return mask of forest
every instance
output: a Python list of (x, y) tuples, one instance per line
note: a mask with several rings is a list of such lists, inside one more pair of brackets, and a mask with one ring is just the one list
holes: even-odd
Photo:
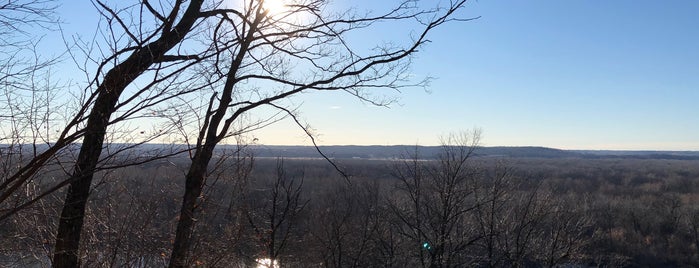
[[(206, 192), (200, 198), (189, 266), (204, 267), (272, 267), (270, 260), (278, 267), (680, 267), (699, 266), (699, 209), (697, 205), (699, 160), (611, 158), (587, 159), (581, 158), (490, 157), (478, 156), (478, 148), (462, 142), (457, 145), (444, 145), (436, 158), (425, 159), (417, 148), (388, 160), (332, 159), (336, 167), (325, 159), (256, 157), (246, 146), (217, 154), (218, 162), (206, 182)], [(178, 157), (129, 167), (98, 172), (88, 205), (81, 260), (87, 267), (158, 267), (167, 265), (167, 254), (172, 242), (183, 185), (179, 178), (186, 168), (187, 157)], [(62, 205), (59, 194), (20, 212), (1, 225), (0, 265), (8, 267), (44, 266), (49, 265), (56, 222), (55, 215)], [(41, 184), (32, 184), (22, 191), (27, 197), (40, 192)]]
[[(0, 267), (421, 267), (626, 267), (699, 266), (699, 212), (696, 205), (698, 153), (632, 156), (531, 147), (516, 152), (507, 148), (481, 147), (479, 129), (448, 135), (430, 147), (388, 147), (381, 153), (356, 158), (351, 150), (336, 154), (323, 147), (323, 131), (315, 129), (303, 112), (327, 113), (307, 108), (316, 105), (360, 119), (368, 115), (327, 107), (327, 99), (344, 98), (371, 109), (401, 106), (400, 95), (407, 90), (431, 91), (432, 74), (414, 71), (418, 55), (431, 59), (433, 36), (472, 40), (471, 31), (451, 26), (477, 22), (480, 16), (469, 9), (471, 0), (431, 1), (409, 0), (363, 2), (315, 0), (104, 0), (76, 1), (42, 0), (7, 0), (0, 3)], [(285, 151), (255, 150), (264, 144), (255, 133), (286, 123), (276, 139), (302, 136), (304, 157), (289, 157)], [(331, 122), (352, 127), (352, 134), (380, 134), (375, 124), (349, 124), (337, 118)], [(479, 87), (462, 89), (461, 81), (439, 92), (488, 90)], [(473, 104), (468, 97), (453, 109)], [(438, 132), (408, 118), (405, 122)], [(465, 121), (444, 123), (459, 128)], [(449, 54), (465, 53), (460, 47)]]

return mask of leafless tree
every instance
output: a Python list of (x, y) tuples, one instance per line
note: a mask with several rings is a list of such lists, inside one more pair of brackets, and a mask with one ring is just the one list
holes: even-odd
[[(76, 267), (80, 265), (79, 248), (86, 203), (89, 196), (94, 172), (102, 154), (107, 128), (111, 123), (128, 118), (133, 112), (160, 100), (154, 100), (146, 94), (158, 91), (152, 88), (160, 82), (167, 81), (170, 76), (177, 74), (183, 63), (193, 58), (175, 51), (173, 55), (168, 53), (182, 42), (200, 18), (203, 1), (189, 1), (187, 7), (183, 1), (177, 1), (170, 7), (153, 7), (149, 1), (143, 1), (134, 7), (115, 9), (100, 1), (94, 2), (106, 20), (105, 36), (111, 38), (123, 38), (127, 40), (112, 42), (111, 53), (98, 63), (96, 73), (88, 89), (86, 103), (90, 104), (89, 109), (84, 109), (85, 119), (84, 134), (79, 154), (72, 173), (68, 180), (69, 184), (64, 206), (60, 218), (53, 261), (54, 267)], [(133, 94), (122, 96), (129, 85), (151, 68), (155, 68), (151, 82), (141, 87)], [(142, 27), (145, 20), (151, 20), (158, 26), (151, 28)], [(132, 102), (141, 103), (135, 105), (136, 109), (127, 109)], [(167, 70), (175, 68), (166, 74), (159, 74), (158, 70)], [(121, 108), (121, 113), (112, 119), (112, 115)], [(124, 13), (131, 17), (124, 21)]]
[[(5, 185), (13, 174), (20, 170), (24, 164), (40, 153), (54, 134), (54, 122), (57, 118), (58, 106), (54, 97), (61, 88), (56, 79), (51, 76), (52, 68), (57, 61), (56, 57), (43, 56), (39, 50), (42, 35), (57, 29), (55, 25), (58, 20), (54, 12), (57, 2), (49, 0), (8, 0), (0, 4), (0, 185)], [(41, 202), (33, 211), (29, 211), (7, 222), (0, 222), (1, 228), (13, 233), (2, 233), (3, 244), (0, 251), (22, 257), (26, 255), (36, 259), (45, 259), (48, 253), (46, 243), (52, 236), (50, 215), (55, 213), (54, 208)], [(32, 179), (8, 195), (0, 188), (1, 200), (10, 199), (7, 203), (0, 202), (0, 216), (5, 209), (36, 197), (41, 191), (41, 181)], [(42, 168), (47, 178), (55, 175), (56, 168)], [(20, 262), (15, 265), (30, 265)], [(11, 239), (4, 235), (14, 235)], [(38, 224), (27, 224), (35, 221)]]
[(539, 262), (549, 267), (555, 267), (569, 262), (574, 263), (584, 257), (584, 248), (589, 245), (592, 240), (591, 234), (593, 233), (592, 225), (592, 221), (586, 200), (578, 199), (567, 199), (564, 197), (558, 197), (549, 208), (551, 211), (550, 217), (543, 227), (542, 236), (537, 239), (536, 243), (540, 251), (537, 258)]
[[(52, 122), (56, 117), (54, 109), (58, 106), (49, 104), (55, 100), (56, 88), (54, 88), (56, 81), (52, 81), (50, 75), (50, 68), (55, 62), (56, 58), (45, 58), (37, 51), (41, 34), (53, 29), (53, 25), (57, 20), (54, 13), (55, 5), (54, 1), (38, 0), (10, 0), (0, 5), (0, 54), (0, 89), (2, 97), (0, 97), (0, 143), (4, 144), (0, 150), (0, 162), (2, 166), (0, 184), (4, 186), (12, 174), (18, 171), (28, 160), (35, 156), (42, 150), (40, 146), (48, 144), (53, 133)], [(3, 201), (6, 195), (4, 191), (0, 191), (1, 195)]]
[(305, 207), (308, 201), (302, 199), (303, 174), (288, 174), (285, 168), (283, 159), (277, 159), (276, 177), (271, 180), (267, 179), (267, 183), (252, 187), (262, 187), (258, 189), (250, 189), (253, 191), (260, 191), (253, 200), (249, 200), (248, 208), (246, 212), (247, 216), (248, 222), (252, 228), (252, 232), (257, 239), (253, 239), (254, 243), (262, 247), (259, 247), (261, 255), (256, 256), (256, 259), (265, 259), (270, 261), (269, 265), (273, 265), (282, 261), (287, 246), (292, 240), (297, 227), (298, 216)]
[[(177, 77), (190, 61), (196, 61), (195, 57), (185, 56), (179, 51), (166, 55), (169, 50), (182, 40), (199, 16), (200, 1), (196, 1), (188, 17), (184, 17), (185, 9), (180, 2), (173, 6), (164, 5), (154, 9), (147, 1), (140, 4), (140, 14), (134, 6), (115, 10), (99, 0), (93, 3), (104, 18), (96, 36), (92, 43), (83, 44), (82, 39), (76, 38), (75, 45), (70, 45), (70, 57), (77, 63), (77, 70), (85, 72), (88, 80), (83, 90), (68, 90), (58, 87), (46, 77), (40, 85), (38, 78), (47, 76), (35, 72), (36, 64), (29, 69), (32, 79), (24, 79), (18, 83), (8, 83), (13, 87), (21, 87), (28, 93), (23, 96), (6, 94), (8, 101), (16, 104), (8, 106), (12, 126), (6, 128), (3, 121), (3, 130), (9, 130), (15, 138), (41, 143), (41, 148), (33, 147), (33, 153), (13, 170), (5, 175), (0, 186), (0, 200), (1, 210), (0, 219), (4, 219), (68, 184), (78, 181), (77, 176), (71, 176), (74, 171), (66, 171), (70, 177), (47, 187), (34, 199), (10, 207), (8, 199), (29, 181), (50, 161), (60, 161), (56, 154), (78, 140), (86, 145), (99, 140), (98, 149), (92, 150), (90, 146), (80, 146), (82, 151), (91, 150), (94, 157), (82, 156), (96, 165), (109, 165), (110, 156), (132, 149), (136, 145), (151, 141), (155, 134), (142, 139), (134, 139), (132, 135), (121, 133), (116, 127), (110, 132), (99, 131), (98, 123), (105, 128), (132, 118), (143, 118), (143, 110), (156, 108), (179, 95), (168, 90), (177, 81)], [(35, 5), (47, 9), (49, 1), (10, 1), (5, 7), (25, 14), (43, 14), (43, 10), (32, 12), (27, 11)], [(139, 80), (144, 83), (134, 92), (128, 92), (128, 98), (121, 95), (127, 86), (145, 73), (151, 80)], [(54, 95), (64, 90), (72, 94), (70, 103), (54, 104)], [(110, 139), (134, 145), (116, 146), (103, 151), (103, 142)], [(144, 23), (150, 19), (156, 21), (156, 27), (147, 28)], [(71, 163), (59, 163), (63, 169), (70, 170)], [(29, 20), (29, 15), (18, 17), (31, 23), (42, 20)], [(95, 172), (95, 167), (86, 171), (84, 165), (80, 170), (85, 173)], [(101, 114), (103, 121), (97, 120)], [(58, 106), (65, 107), (59, 111)]]
[(500, 244), (500, 237), (506, 233), (508, 223), (505, 219), (511, 211), (509, 209), (513, 204), (517, 188), (511, 176), (511, 169), (499, 165), (493, 170), (485, 171), (483, 179), (477, 181), (478, 185), (474, 193), (477, 204), (475, 211), (473, 220), (477, 226), (476, 230), (482, 238), (476, 243), (482, 250), (482, 256), (477, 262), (488, 267), (497, 267), (506, 266), (505, 257)]
[(313, 259), (327, 267), (393, 267), (397, 261), (393, 259), (395, 250), (390, 243), (391, 238), (389, 221), (390, 215), (384, 205), (385, 192), (382, 191), (382, 185), (378, 182), (355, 178), (352, 184), (347, 184), (337, 181), (331, 184), (319, 199), (323, 201), (309, 204), (311, 213), (307, 220), (308, 229), (306, 243), (314, 254)]
[[(211, 48), (217, 56), (212, 59), (205, 75), (212, 78), (210, 102), (205, 112), (204, 121), (199, 131), (190, 169), (186, 176), (186, 187), (169, 267), (183, 267), (187, 265), (198, 200), (201, 194), (207, 168), (217, 144), (226, 138), (246, 130), (234, 128), (242, 116), (262, 107), (277, 109), (293, 118), (305, 130), (309, 130), (296, 117), (284, 101), (295, 95), (310, 91), (343, 91), (370, 103), (378, 105), (387, 105), (387, 101), (373, 98), (371, 94), (375, 88), (391, 88), (396, 90), (409, 85), (407, 72), (411, 56), (426, 42), (428, 33), (441, 24), (457, 18), (455, 13), (463, 7), (466, 1), (454, 1), (432, 8), (422, 8), (417, 1), (403, 1), (393, 9), (377, 16), (348, 13), (331, 13), (325, 8), (326, 0), (291, 1), (286, 11), (275, 13), (265, 7), (264, 1), (251, 0), (229, 9), (218, 9), (202, 12), (219, 19), (211, 24)], [(396, 23), (415, 23), (417, 34), (403, 46), (381, 46), (369, 51), (362, 49), (366, 40), (359, 42), (348, 37), (351, 33), (370, 28), (379, 22)], [(263, 86), (265, 90), (254, 86)]]
[(436, 161), (422, 160), (417, 153), (409, 160), (403, 162), (394, 169), (398, 180), (396, 196), (392, 203), (393, 210), (400, 223), (397, 227), (413, 246), (413, 251), (418, 260), (414, 265), (425, 267), (458, 267), (467, 265), (471, 262), (464, 252), (480, 238), (470, 225), (465, 224), (471, 211), (478, 207), (474, 193), (475, 189), (474, 185), (480, 171), (471, 158), (479, 143), (480, 131), (449, 137), (443, 141), (442, 151)]
[[(113, 156), (126, 153), (139, 162), (154, 158), (141, 159), (134, 151), (135, 146), (166, 134), (154, 128), (148, 138), (134, 138), (127, 127), (129, 120), (147, 118), (167, 119), (170, 129), (181, 132), (192, 149), (192, 164), (186, 177), (186, 187), (172, 255), (171, 267), (185, 264), (197, 204), (216, 145), (228, 137), (265, 125), (271, 121), (255, 121), (246, 125), (243, 119), (258, 108), (267, 107), (289, 116), (305, 131), (310, 130), (296, 118), (295, 108), (284, 101), (306, 91), (343, 91), (371, 104), (386, 105), (392, 100), (373, 96), (376, 88), (399, 89), (406, 86), (423, 85), (426, 81), (410, 82), (408, 70), (411, 55), (427, 41), (427, 34), (439, 25), (457, 18), (456, 12), (464, 6), (464, 0), (426, 8), (419, 1), (405, 1), (379, 15), (332, 12), (324, 8), (326, 1), (312, 0), (290, 3), (286, 11), (273, 13), (260, 1), (247, 1), (239, 6), (228, 6), (216, 2), (204, 7), (204, 1), (177, 1), (170, 3), (142, 1), (132, 4), (116, 4), (95, 0), (93, 4), (103, 18), (94, 39), (86, 42), (80, 37), (74, 38), (69, 56), (86, 75), (87, 81), (82, 90), (73, 91), (74, 103), (58, 128), (51, 126), (52, 105), (46, 106), (52, 96), (50, 90), (42, 91), (33, 85), (26, 107), (9, 111), (13, 116), (32, 111), (25, 121), (34, 123), (31, 128), (34, 145), (39, 141), (46, 145), (42, 150), (33, 147), (31, 157), (10, 164), (0, 184), (0, 219), (5, 219), (64, 187), (69, 185), (59, 221), (53, 263), (57, 267), (80, 266), (80, 236), (94, 174), (100, 170), (119, 168), (128, 164), (113, 162)], [(397, 41), (395, 46), (377, 44), (376, 49), (365, 49), (365, 43), (350, 38), (350, 34), (368, 30), (379, 22), (410, 24), (415, 34), (406, 42)], [(30, 185), (33, 179), (51, 161), (55, 161), (59, 169), (66, 173), (66, 178), (52, 181), (38, 192), (19, 202), (14, 198), (21, 188)], [(19, 21), (40, 23), (42, 19), (27, 19), (43, 11), (23, 13), (33, 3), (45, 8), (47, 0), (10, 1), (2, 7), (20, 12)], [(190, 93), (205, 94), (210, 101), (198, 105), (185, 96)], [(24, 127), (13, 117), (9, 137), (25, 139), (15, 131)], [(198, 119), (194, 139), (190, 139), (192, 118)], [(65, 161), (58, 153), (64, 150), (76, 156)], [(111, 141), (136, 143), (122, 146), (104, 146)], [(182, 43), (189, 36), (198, 36), (193, 44)], [(186, 112), (177, 111), (179, 105), (185, 106)], [(15, 97), (8, 96), (6, 102), (15, 102)], [(69, 147), (79, 141), (80, 147)], [(10, 28), (17, 24), (4, 24)]]

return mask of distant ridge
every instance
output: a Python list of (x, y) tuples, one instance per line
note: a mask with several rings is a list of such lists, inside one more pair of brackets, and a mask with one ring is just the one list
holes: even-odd
[[(493, 147), (479, 147), (473, 154), (478, 157), (528, 158), (574, 158), (597, 159), (657, 159), (680, 160), (699, 160), (699, 151), (660, 151), (646, 150), (642, 151), (624, 150), (567, 150), (537, 146), (495, 146)], [(441, 146), (396, 145), (388, 146), (371, 145), (367, 146), (357, 145), (337, 145), (333, 146), (320, 146), (319, 149), (330, 158), (361, 159), (387, 159), (410, 158), (417, 150), (419, 159), (436, 159), (442, 150)], [(309, 158), (319, 158), (321, 157), (314, 146), (259, 145), (251, 145), (250, 148), (255, 156), (260, 157)], [(186, 144), (142, 144), (133, 149), (142, 155), (148, 155), (156, 151), (163, 153), (187, 150)], [(33, 148), (29, 145), (15, 146), (12, 150), (17, 150), (21, 147), (23, 152), (30, 153)], [(234, 149), (235, 145), (218, 145), (217, 151)], [(47, 144), (38, 145), (35, 149), (40, 152), (49, 148)], [(0, 154), (11, 147), (6, 144), (0, 144)], [(69, 146), (68, 150), (75, 150), (81, 146), (78, 142)], [(127, 147), (131, 145), (114, 143), (109, 145), (116, 148), (121, 147)]]
[[(636, 159), (665, 159), (688, 160), (699, 160), (699, 151), (639, 151), (617, 150), (567, 150), (536, 146), (497, 146), (493, 147), (480, 147), (476, 149), (475, 156), (482, 157), (525, 158), (577, 158), (596, 159), (613, 158)], [(329, 157), (334, 158), (379, 159), (391, 159), (411, 157), (417, 150), (419, 158), (426, 159), (436, 159), (442, 150), (441, 146), (417, 146), (403, 145), (383, 146), (373, 145), (367, 146), (343, 145), (341, 146), (319, 146), (320, 150)], [(308, 146), (256, 145), (252, 147), (255, 155), (260, 157), (315, 158), (321, 157), (313, 146)]]
[(658, 159), (691, 160), (699, 160), (699, 151), (664, 151), (644, 150), (640, 151), (628, 150), (570, 150), (573, 152), (577, 152), (582, 154), (588, 158), (621, 158), (644, 159)]
[[(384, 146), (350, 146), (320, 146), (319, 149), (329, 157), (338, 158), (381, 159), (390, 159), (411, 157), (417, 150), (419, 158), (428, 159), (432, 159), (437, 158), (442, 149), (442, 146), (410, 146), (406, 145)], [(475, 156), (484, 157), (527, 157), (550, 158), (560, 158), (583, 157), (585, 156), (578, 152), (542, 147), (527, 146), (525, 147), (480, 147), (475, 150)], [(309, 157), (311, 158), (320, 157), (315, 148), (311, 146), (274, 146), (258, 145), (253, 147), (253, 151), (257, 156), (264, 157)]]

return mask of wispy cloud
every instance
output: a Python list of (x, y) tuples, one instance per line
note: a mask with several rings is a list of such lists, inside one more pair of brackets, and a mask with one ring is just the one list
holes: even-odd
[(340, 106), (330, 106), (329, 109), (335, 110), (343, 108)]

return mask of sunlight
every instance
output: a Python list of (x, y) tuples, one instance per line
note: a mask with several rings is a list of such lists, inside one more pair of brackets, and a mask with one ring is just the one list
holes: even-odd
[(246, 10), (250, 8), (257, 8), (260, 4), (262, 7), (262, 11), (265, 12), (267, 17), (270, 18), (272, 23), (279, 22), (283, 22), (283, 24), (288, 24), (284, 27), (289, 27), (289, 24), (298, 24), (303, 23), (308, 15), (308, 8), (317, 8), (317, 4), (305, 4), (304, 9), (297, 5), (302, 1), (294, 0), (245, 0), (243, 1), (229, 0), (224, 1), (226, 8), (229, 8), (239, 10)]
[(273, 261), (268, 258), (262, 258), (260, 259), (259, 259), (254, 260), (258, 263), (257, 268), (279, 268), (280, 266), (278, 262), (277, 261)]
[(250, 0), (240, 1), (232, 0), (224, 1), (226, 8), (231, 8), (235, 9), (244, 10), (249, 8), (251, 4), (254, 8), (261, 4), (264, 11), (267, 11), (267, 15), (271, 16), (275, 16), (289, 11), (289, 7), (291, 0)]
[(263, 3), (263, 7), (268, 13), (266, 14), (270, 15), (274, 15), (279, 14), (285, 12), (288, 7), (287, 6), (284, 0), (264, 0)]

